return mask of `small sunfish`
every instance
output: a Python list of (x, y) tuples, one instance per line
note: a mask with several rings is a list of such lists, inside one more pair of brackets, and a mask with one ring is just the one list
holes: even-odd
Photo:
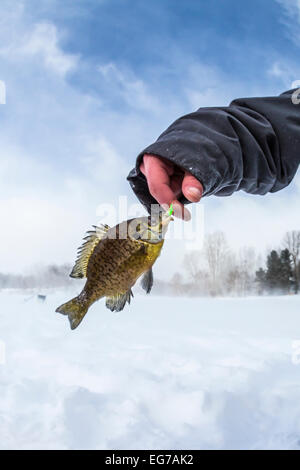
[(92, 304), (103, 297), (106, 297), (106, 307), (113, 311), (122, 311), (127, 301), (129, 304), (133, 294), (131, 290), (138, 278), (142, 276), (142, 287), (149, 294), (153, 284), (152, 266), (160, 254), (169, 222), (173, 220), (169, 211), (156, 217), (154, 221), (149, 217), (142, 217), (128, 220), (121, 223), (112, 228), (106, 225), (94, 226), (94, 230), (87, 233), (84, 244), (78, 249), (78, 257), (70, 276), (74, 278), (87, 278), (86, 284), (79, 295), (56, 309), (55, 311), (68, 316), (72, 331), (79, 325)]

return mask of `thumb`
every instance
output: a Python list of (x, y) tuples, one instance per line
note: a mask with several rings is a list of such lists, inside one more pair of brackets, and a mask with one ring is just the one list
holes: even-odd
[(190, 173), (186, 172), (182, 183), (182, 192), (185, 197), (191, 202), (199, 202), (202, 196), (203, 192), (203, 187), (201, 183), (192, 175)]

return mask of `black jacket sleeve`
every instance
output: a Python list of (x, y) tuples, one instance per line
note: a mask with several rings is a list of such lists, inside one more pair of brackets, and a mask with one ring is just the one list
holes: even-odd
[[(252, 194), (263, 194), (280, 190), (288, 185), (296, 173), (300, 162), (300, 104), (293, 104), (299, 101), (291, 98), (296, 93), (292, 90), (275, 97), (235, 99), (228, 107), (202, 108), (175, 121), (155, 142), (140, 153), (137, 159), (136, 166), (127, 176), (132, 188), (140, 200), (149, 210), (151, 204), (156, 202), (149, 193), (146, 180), (139, 170), (140, 161), (145, 153), (161, 156), (194, 175), (204, 186), (204, 195), (227, 196), (240, 189)], [(188, 202), (182, 197), (183, 203)]]

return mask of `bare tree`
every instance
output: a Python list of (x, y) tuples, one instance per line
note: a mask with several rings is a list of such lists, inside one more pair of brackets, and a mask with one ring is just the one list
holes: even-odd
[(240, 275), (239, 276), (238, 287), (241, 294), (245, 295), (251, 291), (251, 287), (254, 283), (255, 273), (257, 265), (257, 257), (255, 251), (252, 247), (244, 247), (240, 249), (239, 256), (239, 271)]
[(184, 258), (184, 262), (183, 266), (188, 275), (189, 282), (184, 284), (184, 290), (187, 291), (188, 290), (191, 295), (207, 295), (211, 290), (209, 274), (207, 267), (207, 263), (204, 254), (203, 250), (196, 250), (187, 253)]
[(284, 247), (288, 249), (291, 255), (292, 263), (292, 267), (294, 276), (295, 284), (295, 293), (298, 293), (299, 289), (299, 285), (300, 281), (299, 276), (300, 249), (300, 231), (293, 231), (287, 232), (284, 238), (283, 243)]
[(187, 272), (189, 277), (193, 283), (197, 283), (199, 276), (201, 272), (201, 268), (203, 263), (201, 259), (201, 252), (199, 251), (193, 251), (186, 253), (186, 254), (184, 258), (184, 266)]
[(221, 274), (224, 273), (224, 269), (228, 264), (229, 250), (226, 238), (223, 232), (215, 232), (206, 236), (206, 240), (204, 246), (204, 252), (206, 260), (208, 265), (211, 282), (211, 292), (214, 296), (219, 293), (221, 288)]

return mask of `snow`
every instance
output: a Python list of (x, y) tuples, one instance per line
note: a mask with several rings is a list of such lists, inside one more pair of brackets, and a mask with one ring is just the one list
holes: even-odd
[(55, 307), (71, 298), (73, 291), (48, 292), (46, 302), (42, 303), (27, 293), (0, 291), (0, 340), (2, 355), (0, 362), (0, 449), (263, 449), (300, 449), (300, 342), (300, 296), (222, 299), (173, 298), (136, 295), (129, 307), (117, 315), (105, 309), (103, 300), (93, 306), (78, 329), (72, 332), (65, 317), (55, 313)]

